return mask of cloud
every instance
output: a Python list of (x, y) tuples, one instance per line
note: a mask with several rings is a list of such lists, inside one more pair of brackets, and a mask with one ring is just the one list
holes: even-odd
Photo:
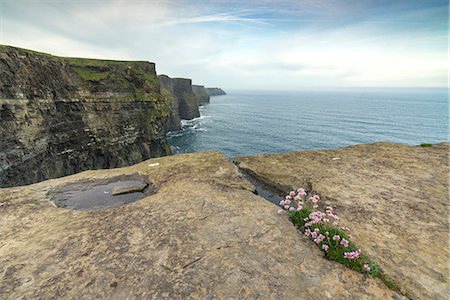
[(100, 58), (148, 60), (156, 62), (158, 71), (172, 76), (193, 78), (195, 83), (233, 88), (252, 88), (291, 89), (313, 86), (445, 86), (447, 82), (447, 43), (448, 11), (447, 4), (441, 1), (349, 1), (318, 0), (302, 1), (273, 0), (253, 1), (197, 1), (193, 0), (165, 1), (12, 1), (0, 0), (0, 43), (9, 44), (64, 56), (82, 56)]

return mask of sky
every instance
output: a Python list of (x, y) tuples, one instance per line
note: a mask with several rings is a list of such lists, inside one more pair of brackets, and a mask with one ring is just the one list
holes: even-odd
[(0, 0), (0, 43), (63, 56), (129, 60), (146, 60), (155, 62), (158, 74), (166, 74), (172, 77), (184, 77), (193, 79), (193, 83), (230, 89), (269, 89), (273, 90), (336, 87), (448, 87), (448, 0), (355, 0), (223, 0), (211, 1), (189, 0), (81, 0)]

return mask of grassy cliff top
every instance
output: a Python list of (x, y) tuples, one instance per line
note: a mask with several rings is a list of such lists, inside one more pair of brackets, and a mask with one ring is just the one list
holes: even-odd
[(131, 60), (120, 60), (98, 59), (90, 58), (70, 57), (66, 57), (58, 56), (42, 52), (32, 50), (8, 45), (4, 45), (0, 44), (0, 52), (4, 52), (7, 50), (14, 50), (24, 52), (30, 54), (44, 57), (48, 58), (64, 60), (70, 63), (70, 64), (79, 65), (100, 66), (104, 66), (114, 64), (123, 64), (146, 63), (155, 64), (152, 62), (147, 61)]

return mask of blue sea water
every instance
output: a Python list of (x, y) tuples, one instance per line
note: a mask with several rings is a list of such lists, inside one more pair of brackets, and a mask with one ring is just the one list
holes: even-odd
[(435, 143), (449, 140), (448, 131), (449, 118), (447, 89), (341, 89), (337, 90), (293, 91), (287, 92), (273, 91), (227, 91), (228, 95), (212, 97), (211, 102), (200, 108), (201, 117), (190, 121), (184, 121), (182, 130), (169, 133), (168, 138), (174, 152), (179, 153), (219, 150), (231, 158), (241, 155), (252, 155), (260, 153), (277, 153), (315, 149), (331, 149), (355, 144), (385, 141), (415, 145), (423, 143)]

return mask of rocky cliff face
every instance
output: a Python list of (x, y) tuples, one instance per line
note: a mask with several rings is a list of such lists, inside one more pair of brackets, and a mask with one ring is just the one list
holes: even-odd
[(172, 105), (174, 109), (172, 109), (171, 118), (171, 128), (179, 128), (179, 119), (184, 119), (189, 120), (200, 116), (199, 109), (199, 103), (197, 98), (193, 91), (192, 87), (192, 83), (191, 79), (179, 78), (171, 78), (165, 75), (159, 75), (158, 77), (163, 93), (172, 99)]
[[(286, 216), (277, 215), (275, 206), (252, 192), (254, 188), (239, 175), (234, 165), (222, 154), (212, 152), (170, 156), (152, 159), (131, 167), (117, 169), (89, 171), (24, 187), (0, 189), (0, 235), (2, 239), (0, 250), (0, 294), (7, 299), (95, 299), (347, 299), (402, 299), (401, 295), (387, 288), (382, 282), (325, 259), (315, 245), (296, 230)], [(156, 193), (135, 202), (117, 207), (90, 211), (80, 211), (56, 207), (53, 202), (56, 193), (72, 184), (116, 178), (133, 174), (146, 178)]]
[(213, 88), (206, 88), (207, 92), (210, 96), (213, 96), (226, 95), (225, 90), (224, 92), (221, 88), (215, 87)]
[(208, 103), (210, 102), (210, 96), (207, 90), (204, 86), (200, 85), (192, 85), (192, 89), (197, 98), (199, 102), (199, 104)]
[(8, 186), (29, 183), (70, 174), (91, 168), (108, 168), (129, 165), (153, 157), (170, 154), (170, 148), (165, 138), (170, 111), (170, 103), (161, 95), (154, 63), (134, 61), (112, 61), (74, 58), (63, 58), (6, 46), (0, 46), (0, 134), (2, 138), (0, 145), (0, 186)]
[(352, 240), (372, 258), (378, 262), (386, 274), (394, 280), (402, 292), (411, 299), (447, 299), (449, 283), (448, 270), (449, 252), (448, 248), (449, 178), (449, 143), (438, 144), (428, 148), (417, 147), (388, 143), (377, 143), (324, 151), (308, 151), (292, 153), (237, 158), (238, 165), (261, 181), (282, 193), (300, 187), (310, 188), (319, 193), (324, 206), (329, 205), (335, 207), (341, 219), (341, 225), (351, 228)]

